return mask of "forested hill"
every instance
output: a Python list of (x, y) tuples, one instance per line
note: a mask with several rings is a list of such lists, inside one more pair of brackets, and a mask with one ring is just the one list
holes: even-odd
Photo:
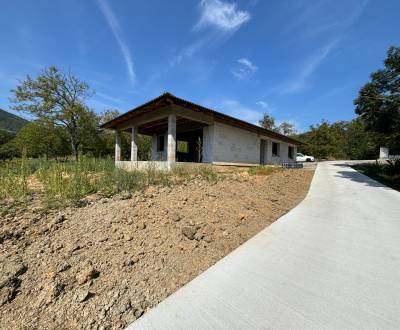
[(12, 132), (16, 132), (20, 130), (23, 126), (25, 126), (28, 122), (27, 120), (8, 112), (4, 110), (0, 109), (0, 130), (4, 130)]

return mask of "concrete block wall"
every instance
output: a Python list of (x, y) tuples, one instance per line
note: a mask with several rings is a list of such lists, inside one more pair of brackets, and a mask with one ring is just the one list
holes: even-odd
[(217, 122), (214, 123), (212, 150), (213, 161), (218, 162), (258, 164), (260, 160), (260, 139), (258, 135), (243, 129)]
[(213, 160), (213, 151), (214, 131), (214, 126), (213, 124), (203, 128), (203, 154), (202, 156), (203, 160), (201, 160), (205, 163), (211, 163)]

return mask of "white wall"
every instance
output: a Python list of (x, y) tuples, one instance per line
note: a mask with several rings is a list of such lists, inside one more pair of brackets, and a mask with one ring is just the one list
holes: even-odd
[(203, 153), (202, 158), (203, 158), (202, 162), (207, 163), (211, 163), (213, 160), (213, 150), (214, 130), (214, 124), (213, 124), (203, 128)]
[(258, 135), (243, 129), (217, 122), (214, 123), (213, 146), (212, 154), (214, 162), (248, 163), (253, 163), (258, 164), (260, 160), (260, 139)]
[[(267, 153), (266, 151), (267, 159), (267, 164), (278, 165), (282, 163), (294, 163), (295, 161), (295, 157), (297, 148), (294, 145), (274, 139), (272, 139), (268, 138), (266, 143), (267, 147)], [(279, 145), (279, 157), (273, 156), (272, 153), (272, 142), (277, 142)], [(294, 147), (294, 156), (292, 160), (288, 156), (288, 149), (289, 145)]]

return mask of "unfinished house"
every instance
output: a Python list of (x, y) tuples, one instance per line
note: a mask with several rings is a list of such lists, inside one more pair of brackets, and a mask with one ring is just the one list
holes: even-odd
[[(186, 163), (205, 163), (223, 165), (235, 165), (250, 166), (264, 164), (294, 163), (297, 146), (302, 143), (294, 139), (218, 112), (179, 98), (169, 93), (165, 93), (160, 96), (102, 125), (102, 128), (113, 129), (116, 133), (115, 156), (115, 165), (127, 169), (142, 168), (151, 165), (159, 169), (169, 169), (177, 164)], [(151, 162), (138, 160), (137, 153), (138, 149), (137, 140), (137, 134), (148, 135), (152, 137), (152, 153)], [(121, 131), (131, 132), (131, 152), (129, 160), (121, 160)]]

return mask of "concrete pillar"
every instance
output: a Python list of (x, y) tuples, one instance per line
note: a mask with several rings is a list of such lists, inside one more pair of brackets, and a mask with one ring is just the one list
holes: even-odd
[(131, 161), (137, 161), (138, 159), (137, 155), (138, 153), (138, 128), (136, 127), (132, 127), (131, 134)]
[(175, 114), (172, 114), (168, 115), (168, 123), (167, 154), (167, 161), (170, 162), (175, 162), (176, 158), (176, 116)]
[(121, 159), (121, 134), (120, 130), (115, 130), (116, 143), (115, 144), (115, 161), (120, 161)]
[(157, 135), (155, 134), (153, 135), (152, 136), (152, 143), (151, 152), (152, 158), (151, 156), (152, 161), (156, 161), (159, 160), (157, 156)]

